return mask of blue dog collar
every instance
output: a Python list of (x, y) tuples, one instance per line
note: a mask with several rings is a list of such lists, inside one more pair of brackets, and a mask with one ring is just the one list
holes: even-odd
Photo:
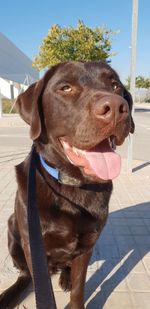
[(61, 172), (55, 168), (52, 167), (48, 165), (40, 154), (39, 153), (39, 158), (42, 166), (47, 172), (48, 174), (58, 181), (58, 182), (62, 184), (67, 185), (73, 186), (80, 187), (82, 186), (82, 182), (79, 180), (73, 177), (71, 177), (66, 174)]
[(40, 161), (42, 165), (44, 168), (48, 173), (49, 174), (57, 180), (59, 180), (59, 171), (56, 169), (48, 165), (42, 157), (43, 156), (39, 155), (40, 159)]

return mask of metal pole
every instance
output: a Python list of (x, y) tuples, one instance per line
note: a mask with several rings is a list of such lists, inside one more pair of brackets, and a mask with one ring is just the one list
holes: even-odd
[[(27, 74), (23, 82), (23, 85), (25, 85), (26, 81), (28, 86), (29, 86), (29, 79)], [(11, 114), (14, 107), (16, 103), (16, 100), (15, 100), (9, 112), (9, 114)], [(18, 96), (22, 91), (22, 87), (21, 87), (18, 93)]]
[(1, 119), (3, 114), (2, 109), (2, 102), (1, 89), (0, 90), (0, 117)]
[[(132, 27), (131, 46), (131, 58), (130, 77), (130, 90), (133, 100), (133, 104), (135, 100), (135, 87), (136, 69), (136, 54), (137, 36), (138, 18), (138, 0), (132, 0)], [(132, 173), (132, 168), (133, 150), (133, 135), (131, 135), (129, 136), (128, 145), (128, 158), (127, 162), (128, 166), (128, 172), (131, 173)], [(134, 104), (133, 106), (132, 113), (132, 118), (134, 115)]]

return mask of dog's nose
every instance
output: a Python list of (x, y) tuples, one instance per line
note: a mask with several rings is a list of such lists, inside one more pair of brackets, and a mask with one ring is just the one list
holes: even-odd
[(123, 117), (123, 116), (128, 115), (129, 111), (129, 109), (127, 101), (122, 97), (118, 95), (114, 94), (115, 95), (109, 95), (101, 97), (103, 98), (98, 99), (98, 98), (99, 97), (95, 98), (95, 102), (93, 105), (93, 110), (94, 114), (97, 119), (102, 120), (107, 123), (108, 123), (111, 121), (115, 122), (116, 123), (120, 121)]

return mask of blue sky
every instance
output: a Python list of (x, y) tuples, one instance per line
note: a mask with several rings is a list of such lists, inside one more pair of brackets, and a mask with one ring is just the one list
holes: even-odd
[[(73, 0), (75, 1), (67, 0), (62, 1), (60, 0), (47, 1), (31, 0), (22, 1), (18, 0), (10, 1), (6, 0), (1, 2), (0, 31), (6, 36), (27, 55), (31, 58), (38, 53), (38, 49), (42, 41), (43, 37), (47, 35), (49, 28), (54, 24), (58, 24), (61, 26), (76, 26), (78, 19), (83, 20), (85, 24), (91, 27), (101, 26), (105, 26), (119, 32), (114, 38), (112, 46), (112, 50), (118, 54), (112, 58), (112, 67), (115, 68), (124, 82), (130, 71), (130, 62), (131, 28), (132, 6), (132, 0), (120, 1), (122, 0)], [(150, 63), (149, 59), (150, 49), (150, 0), (139, 0), (139, 18), (138, 33), (137, 56), (137, 75), (142, 75), (146, 77), (150, 76)]]

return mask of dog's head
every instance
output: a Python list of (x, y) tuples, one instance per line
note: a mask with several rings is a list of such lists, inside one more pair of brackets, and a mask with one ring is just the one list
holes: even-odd
[(36, 83), (30, 86), (24, 93), (19, 95), (16, 104), (18, 110), (21, 116), (30, 126), (30, 133), (31, 137), (44, 157), (49, 163), (63, 171), (67, 172), (72, 175), (98, 181), (102, 179), (106, 180), (115, 178), (119, 174), (120, 168), (119, 156), (114, 151), (114, 145), (121, 145), (130, 132), (134, 133), (134, 124), (131, 113), (133, 103), (131, 95), (125, 88), (121, 82), (116, 72), (108, 65), (101, 62), (66, 62), (53, 67), (47, 72), (43, 78)]

